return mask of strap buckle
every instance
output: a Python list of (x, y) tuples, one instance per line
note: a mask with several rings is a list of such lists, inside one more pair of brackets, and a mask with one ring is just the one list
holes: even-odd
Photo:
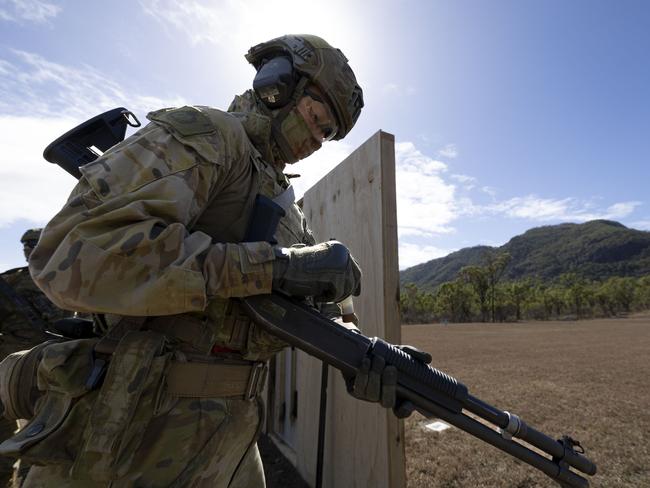
[(263, 389), (267, 370), (265, 362), (256, 362), (251, 366), (251, 371), (245, 393), (243, 398), (247, 401), (253, 401), (260, 392)]

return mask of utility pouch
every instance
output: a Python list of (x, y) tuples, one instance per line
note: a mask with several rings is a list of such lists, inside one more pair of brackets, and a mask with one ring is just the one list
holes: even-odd
[(156, 403), (163, 384), (163, 375), (173, 353), (165, 353), (165, 339), (163, 335), (149, 331), (131, 331), (126, 333), (117, 346), (113, 354), (104, 380), (88, 419), (83, 438), (83, 446), (72, 467), (71, 474), (72, 478), (89, 479), (99, 482), (104, 482), (117, 479), (127, 471), (133, 459), (133, 454), (139, 446), (146, 428), (155, 413)]
[(251, 361), (266, 361), (274, 354), (288, 346), (285, 342), (265, 331), (254, 323), (241, 307), (237, 299), (228, 299), (214, 298), (207, 304), (206, 313), (213, 328), (213, 334), (209, 343), (222, 347), (238, 351), (243, 359)]
[(87, 414), (92, 404), (92, 395), (87, 394), (85, 386), (86, 380), (93, 367), (93, 358), (92, 353), (97, 339), (84, 339), (51, 344), (42, 349), (42, 355), (37, 371), (37, 385), (42, 394), (36, 403), (34, 410), (35, 414), (29, 423), (15, 435), (0, 444), (0, 454), (17, 457), (34, 464), (60, 464), (71, 463), (80, 443)]
[(244, 359), (252, 361), (265, 361), (269, 359), (275, 354), (279, 352), (290, 345), (281, 339), (269, 333), (254, 322), (250, 325), (246, 348), (243, 355)]
[(140, 444), (145, 430), (154, 415), (158, 398), (164, 383), (164, 373), (173, 353), (165, 351), (165, 336), (149, 331), (128, 331), (121, 339), (112, 355), (101, 387), (93, 390), (90, 380), (96, 370), (95, 350), (100, 339), (84, 339), (53, 344), (44, 348), (37, 374), (37, 384), (42, 393), (36, 404), (34, 417), (20, 432), (0, 444), (0, 454), (18, 457), (27, 462), (38, 465), (62, 465), (71, 467), (70, 476), (76, 479), (107, 482), (120, 477), (127, 471)]
[(57, 341), (49, 341), (40, 344), (31, 349), (12, 353), (0, 362), (0, 401), (4, 409), (3, 413), (4, 417), (10, 420), (16, 420), (20, 419), (29, 420), (34, 416), (34, 408), (42, 393), (37, 387), (37, 370), (43, 354), (43, 349)]

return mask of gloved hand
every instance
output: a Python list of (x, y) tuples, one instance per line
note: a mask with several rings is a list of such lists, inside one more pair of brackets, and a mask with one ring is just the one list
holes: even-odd
[[(416, 407), (408, 401), (398, 401), (396, 393), (397, 379), (397, 368), (391, 365), (386, 366), (382, 356), (364, 357), (360, 367), (355, 376), (344, 378), (349, 393), (354, 397), (361, 400), (380, 403), (385, 408), (392, 408), (395, 415), (399, 418), (404, 418), (409, 416)], [(399, 345), (398, 347), (415, 359), (426, 364), (431, 362), (431, 355), (412, 346), (406, 345)]]
[(285, 248), (276, 248), (276, 258), (273, 264), (273, 289), (278, 290), (293, 296), (313, 296), (316, 301), (338, 302), (350, 295), (359, 295), (360, 291), (361, 270), (347, 248), (341, 243), (337, 241), (329, 241), (312, 246), (308, 246)]

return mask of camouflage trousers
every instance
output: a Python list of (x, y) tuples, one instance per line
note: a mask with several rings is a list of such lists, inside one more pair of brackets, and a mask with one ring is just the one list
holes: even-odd
[(255, 442), (259, 429), (263, 408), (260, 402), (229, 399), (198, 399), (169, 397), (163, 412), (154, 417), (147, 427), (140, 446), (133, 454), (132, 468), (117, 480), (104, 484), (83, 478), (72, 479), (69, 474), (70, 465), (32, 466), (23, 486), (27, 488), (44, 487), (136, 487), (140, 488), (157, 487), (264, 488), (265, 484), (262, 462)]

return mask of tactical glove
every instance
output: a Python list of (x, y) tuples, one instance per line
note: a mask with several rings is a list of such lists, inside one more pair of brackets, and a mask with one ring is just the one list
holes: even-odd
[[(392, 408), (395, 415), (399, 418), (408, 417), (415, 409), (414, 405), (407, 401), (398, 401), (396, 393), (397, 381), (397, 368), (391, 365), (386, 366), (382, 356), (364, 357), (360, 367), (355, 376), (344, 378), (349, 393), (354, 397), (361, 400), (380, 403), (385, 408)], [(431, 355), (412, 346), (404, 345), (398, 347), (415, 359), (426, 364), (431, 362)]]
[(338, 302), (351, 295), (359, 295), (360, 291), (361, 270), (347, 248), (341, 243), (337, 241), (330, 241), (311, 246), (284, 248), (276, 248), (276, 258), (273, 264), (273, 289), (281, 291), (289, 295), (302, 297), (313, 296), (317, 302)]

